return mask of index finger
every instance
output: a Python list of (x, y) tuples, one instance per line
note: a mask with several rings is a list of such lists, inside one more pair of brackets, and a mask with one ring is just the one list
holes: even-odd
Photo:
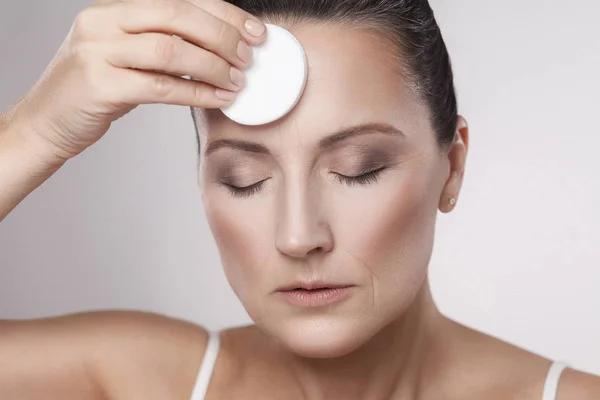
[(236, 27), (249, 44), (260, 44), (266, 37), (266, 27), (263, 22), (251, 14), (234, 5), (222, 0), (186, 0), (194, 5), (203, 9), (214, 16)]

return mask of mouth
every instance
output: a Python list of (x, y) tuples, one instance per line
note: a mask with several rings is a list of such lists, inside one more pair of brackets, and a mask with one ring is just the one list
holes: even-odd
[(351, 293), (353, 285), (349, 285), (331, 284), (319, 282), (313, 282), (311, 283), (296, 283), (282, 288), (277, 291), (277, 294), (293, 305), (304, 307), (320, 307), (339, 302), (347, 298)]

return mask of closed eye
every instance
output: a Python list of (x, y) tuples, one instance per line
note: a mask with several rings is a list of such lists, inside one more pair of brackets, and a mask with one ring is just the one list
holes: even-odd
[[(380, 174), (387, 168), (386, 166), (370, 171), (357, 176), (346, 176), (338, 173), (334, 173), (339, 182), (350, 186), (355, 185), (365, 185), (375, 183), (378, 181)], [(250, 197), (260, 191), (263, 185), (270, 177), (254, 184), (244, 187), (240, 187), (224, 183), (223, 185), (226, 186), (232, 196), (236, 197), (245, 198)]]
[(370, 171), (357, 176), (346, 176), (335, 172), (336, 177), (340, 183), (343, 183), (351, 186), (357, 184), (361, 185), (365, 185), (377, 182), (380, 175), (382, 171), (384, 171), (387, 167), (384, 166), (375, 170)]
[(254, 184), (244, 187), (240, 187), (228, 184), (224, 184), (228, 189), (232, 196), (237, 197), (246, 198), (244, 197), (249, 197), (259, 192), (262, 186), (270, 177)]

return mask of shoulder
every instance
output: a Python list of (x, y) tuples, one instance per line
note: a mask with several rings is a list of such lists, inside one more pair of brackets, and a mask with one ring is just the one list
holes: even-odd
[(99, 311), (80, 315), (81, 320), (87, 320), (87, 328), (93, 338), (91, 344), (94, 362), (99, 383), (104, 388), (109, 398), (116, 399), (139, 398), (145, 396), (139, 390), (148, 390), (148, 398), (155, 393), (163, 393), (165, 398), (190, 398), (208, 341), (208, 332), (203, 328), (188, 321), (150, 312), (128, 311)]
[[(513, 382), (516, 389), (515, 393), (519, 393), (518, 398), (524, 398), (541, 399), (545, 384), (551, 365), (552, 361), (514, 345), (495, 338), (488, 339), (495, 351), (502, 367), (509, 376), (514, 376)], [(561, 374), (558, 385), (556, 400), (600, 400), (600, 377), (570, 368), (566, 368)]]
[(7, 392), (14, 393), (14, 389), (27, 391), (26, 398), (76, 398), (75, 393), (87, 398), (118, 399), (145, 398), (190, 398), (199, 368), (207, 345), (208, 335), (204, 329), (189, 322), (152, 313), (125, 311), (97, 311), (25, 320), (0, 321), (0, 353), (5, 356), (0, 358), (0, 398)]
[(137, 311), (107, 311), (100, 311), (90, 312), (64, 317), (77, 319), (77, 324), (95, 338), (95, 344), (100, 352), (122, 347), (129, 353), (139, 352), (141, 356), (172, 352), (184, 348), (188, 350), (194, 349), (201, 350), (205, 348), (208, 340), (208, 333), (204, 328), (191, 322), (157, 313)]
[[(460, 357), (453, 359), (453, 364), (459, 366), (454, 382), (464, 382), (466, 376), (469, 380), (470, 392), (477, 394), (472, 398), (501, 399), (542, 399), (545, 383), (552, 361), (506, 341), (497, 338), (491, 335), (468, 328), (457, 323), (453, 328), (456, 350), (460, 353)], [(559, 383), (557, 400), (583, 400), (600, 399), (600, 378), (567, 368), (562, 374)]]
[(566, 369), (562, 374), (558, 390), (557, 400), (595, 400), (600, 399), (600, 377), (595, 375), (571, 369)]

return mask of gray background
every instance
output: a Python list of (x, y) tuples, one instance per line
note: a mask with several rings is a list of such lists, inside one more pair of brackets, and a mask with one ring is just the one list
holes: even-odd
[[(599, 1), (505, 0), (433, 0), (433, 5), (453, 59), (461, 113), (470, 121), (471, 147), (464, 189), (455, 212), (441, 217), (430, 271), (434, 295), (444, 313), (457, 320), (551, 358), (562, 359), (583, 370), (600, 373), (600, 232), (599, 134), (598, 115), (600, 84), (600, 5)], [(70, 162), (24, 201), (0, 225), (0, 318), (30, 318), (97, 309), (132, 309), (153, 311), (194, 321), (212, 329), (250, 322), (222, 275), (217, 250), (205, 220), (197, 182), (195, 143), (192, 122), (186, 107), (144, 105), (114, 125), (105, 138)], [(26, 2), (2, 0), (0, 7), (0, 108), (5, 109), (35, 82), (64, 39), (77, 12), (90, 2), (79, 0), (31, 0)]]

